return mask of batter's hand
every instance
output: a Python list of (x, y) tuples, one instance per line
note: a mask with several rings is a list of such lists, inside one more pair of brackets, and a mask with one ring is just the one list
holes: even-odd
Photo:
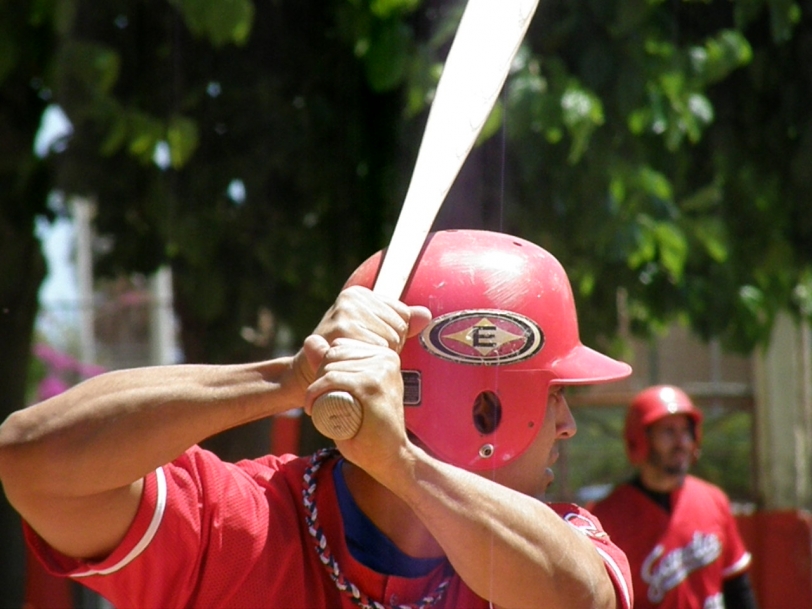
[(322, 336), (311, 336), (306, 341), (305, 350), (321, 354), (321, 364), (317, 372), (317, 378), (306, 391), (305, 409), (309, 414), (313, 403), (319, 396), (334, 391), (343, 391), (349, 393), (359, 402), (364, 413), (363, 422), (359, 431), (352, 439), (335, 442), (344, 457), (370, 473), (398, 456), (400, 448), (408, 444), (403, 411), (403, 383), (400, 371), (400, 359), (396, 351), (387, 346), (351, 339), (338, 338), (330, 346)]
[[(409, 306), (397, 300), (384, 298), (376, 295), (369, 289), (358, 286), (353, 286), (342, 291), (315, 329), (312, 335), (322, 337), (328, 346), (340, 338), (349, 338), (377, 346), (386, 347), (399, 353), (406, 339), (419, 333), (430, 322), (431, 314), (427, 308), (420, 306)], [(310, 342), (308, 348), (303, 348), (294, 359), (295, 375), (303, 391), (314, 381), (323, 356), (327, 348), (322, 344)]]

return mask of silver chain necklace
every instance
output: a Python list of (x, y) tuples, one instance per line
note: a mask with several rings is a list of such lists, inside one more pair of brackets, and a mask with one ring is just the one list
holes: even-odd
[(348, 580), (342, 572), (328, 545), (318, 520), (318, 509), (315, 503), (314, 496), (316, 488), (316, 475), (323, 463), (338, 453), (337, 449), (322, 449), (311, 456), (309, 464), (303, 476), (304, 487), (302, 492), (306, 523), (309, 533), (314, 540), (316, 553), (339, 590), (349, 596), (353, 603), (362, 609), (428, 609), (436, 604), (443, 597), (453, 575), (453, 571), (449, 569), (443, 580), (433, 592), (425, 596), (417, 604), (386, 605), (372, 599), (359, 590), (357, 586)]

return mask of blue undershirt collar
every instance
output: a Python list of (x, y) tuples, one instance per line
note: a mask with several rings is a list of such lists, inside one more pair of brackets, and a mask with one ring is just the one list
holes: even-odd
[(385, 535), (381, 532), (356, 504), (346, 484), (342, 471), (343, 459), (340, 459), (333, 470), (333, 478), (344, 526), (347, 546), (352, 556), (365, 566), (381, 574), (405, 577), (420, 577), (426, 575), (443, 562), (444, 558), (415, 558), (404, 553)]

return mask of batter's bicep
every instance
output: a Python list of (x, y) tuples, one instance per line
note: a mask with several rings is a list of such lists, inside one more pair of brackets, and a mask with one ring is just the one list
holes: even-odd
[(49, 546), (68, 557), (83, 559), (100, 559), (112, 552), (124, 538), (138, 510), (143, 488), (143, 480), (139, 480), (128, 486), (93, 495), (77, 497), (59, 497), (22, 493), (7, 498), (27, 523)]

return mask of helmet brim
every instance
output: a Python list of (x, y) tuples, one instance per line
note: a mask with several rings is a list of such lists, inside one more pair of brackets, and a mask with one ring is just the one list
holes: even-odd
[(550, 367), (555, 377), (550, 381), (554, 384), (560, 384), (573, 385), (606, 383), (621, 380), (631, 375), (632, 369), (630, 365), (607, 356), (581, 344), (570, 350), (565, 357), (559, 359)]

